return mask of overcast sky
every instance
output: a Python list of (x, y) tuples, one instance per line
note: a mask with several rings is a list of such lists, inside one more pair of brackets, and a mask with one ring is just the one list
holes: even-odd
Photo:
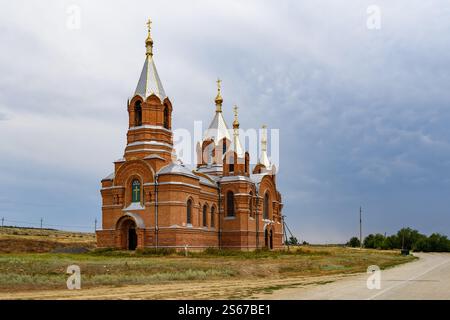
[[(448, 0), (360, 1), (169, 1), (107, 1), (2, 1), (0, 15), (0, 176), (0, 216), (8, 220), (31, 222), (66, 226), (87, 231), (101, 215), (100, 180), (113, 171), (113, 162), (123, 155), (128, 124), (126, 102), (135, 89), (145, 56), (146, 19), (151, 16), (155, 62), (166, 93), (174, 104), (173, 127), (192, 130), (194, 121), (210, 122), (213, 116), (217, 76), (223, 80), (224, 114), (228, 123), (232, 123), (232, 104), (239, 104), (241, 128), (257, 128), (263, 123), (280, 130), (280, 169), (277, 180), (289, 226), (300, 239), (312, 242), (342, 242), (359, 233), (358, 218), (359, 205), (363, 205), (364, 233), (392, 233), (406, 225), (425, 233), (438, 232), (450, 234), (450, 6)], [(366, 21), (375, 17), (368, 5), (377, 5), (380, 10), (380, 30)], [(80, 8), (80, 28), (72, 28), (73, 8)]]

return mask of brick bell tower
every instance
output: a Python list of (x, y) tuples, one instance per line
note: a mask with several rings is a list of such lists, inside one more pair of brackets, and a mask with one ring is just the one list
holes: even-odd
[(124, 160), (139, 159), (147, 159), (150, 154), (155, 158), (161, 161), (156, 161), (154, 169), (157, 170), (171, 161), (173, 152), (172, 121), (172, 105), (169, 99), (166, 95), (157, 71), (153, 57), (153, 41), (151, 35), (151, 22), (149, 19), (148, 24), (148, 34), (145, 41), (146, 51), (146, 57), (136, 89), (133, 98), (129, 101), (127, 106), (129, 115), (129, 128), (127, 134), (127, 144), (125, 151)]
[(154, 205), (156, 197), (155, 186), (157, 182), (157, 173), (164, 167), (172, 163), (174, 153), (173, 146), (172, 121), (172, 104), (166, 95), (157, 71), (153, 57), (153, 41), (151, 35), (151, 23), (150, 19), (147, 23), (148, 32), (145, 42), (146, 56), (136, 89), (131, 100), (127, 102), (128, 120), (127, 143), (122, 158), (114, 162), (114, 172), (102, 180), (102, 229), (97, 231), (97, 242), (99, 247), (115, 247), (125, 249), (133, 249), (147, 245), (153, 245), (157, 240), (157, 210)]

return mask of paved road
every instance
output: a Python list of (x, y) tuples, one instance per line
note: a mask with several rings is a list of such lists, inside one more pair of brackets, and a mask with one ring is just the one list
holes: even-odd
[(369, 300), (376, 299), (386, 300), (393, 299), (443, 299), (450, 300), (450, 253), (420, 253), (415, 255), (420, 259), (413, 262), (393, 268), (381, 271), (381, 289), (368, 289), (367, 284), (367, 280), (370, 274), (362, 274), (348, 277), (335, 282), (322, 285), (307, 286), (298, 288), (283, 289), (275, 292), (272, 295), (261, 297), (267, 299), (334, 299), (332, 300), (347, 299)]

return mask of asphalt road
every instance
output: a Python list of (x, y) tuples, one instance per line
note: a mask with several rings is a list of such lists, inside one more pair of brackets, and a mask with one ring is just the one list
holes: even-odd
[[(361, 274), (344, 278), (328, 284), (316, 285), (278, 290), (269, 296), (264, 296), (263, 299), (279, 299), (340, 300), (356, 299), (361, 300), (370, 300), (375, 299), (388, 300), (417, 299), (421, 300), (432, 299), (441, 299), (450, 300), (450, 253), (418, 253), (419, 260), (389, 269), (383, 270), (379, 273), (380, 277), (378, 283), (376, 277), (377, 273), (373, 274)], [(373, 280), (368, 282), (372, 289), (369, 289), (367, 283), (369, 277)], [(380, 283), (379, 289), (375, 286)]]

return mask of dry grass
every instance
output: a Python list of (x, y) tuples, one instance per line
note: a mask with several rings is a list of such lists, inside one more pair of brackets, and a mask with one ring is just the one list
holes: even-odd
[[(83, 289), (90, 289), (106, 287), (158, 286), (162, 288), (180, 282), (180, 288), (184, 288), (191, 283), (227, 282), (234, 283), (233, 288), (239, 288), (238, 296), (252, 293), (259, 290), (276, 288), (290, 285), (300, 277), (320, 277), (365, 272), (368, 266), (374, 264), (384, 268), (411, 261), (413, 257), (403, 257), (397, 252), (370, 250), (354, 250), (343, 248), (317, 247), (303, 247), (289, 252), (272, 252), (262, 251), (253, 253), (237, 252), (229, 252), (225, 255), (217, 252), (197, 253), (185, 257), (176, 253), (166, 256), (157, 256), (117, 251), (80, 254), (54, 254), (50, 253), (38, 254), (25, 253), (13, 254), (0, 254), (0, 293), (39, 290), (65, 290), (67, 276), (65, 272), (68, 265), (77, 264), (81, 267)], [(248, 288), (244, 294), (237, 283), (248, 283), (254, 283), (252, 289)], [(165, 298), (163, 289), (160, 298)], [(236, 296), (235, 292), (230, 296)]]
[(0, 227), (0, 253), (41, 252), (50, 252), (58, 248), (73, 248), (77, 247), (90, 248), (95, 248), (95, 234), (91, 233), (71, 232), (47, 229), (24, 228), (8, 227)]
[[(386, 268), (413, 260), (415, 258), (401, 256), (398, 252), (371, 250), (357, 250), (348, 248), (324, 246), (316, 246), (292, 248), (289, 252), (284, 251), (270, 252), (265, 250), (253, 252), (206, 250), (205, 252), (192, 252), (186, 257), (181, 253), (165, 250), (139, 250), (135, 252), (110, 250), (95, 250), (82, 254), (52, 253), (56, 250), (81, 247), (91, 249), (95, 248), (95, 235), (87, 233), (66, 232), (54, 230), (11, 228), (0, 228), (0, 299), (18, 297), (26, 298), (57, 297), (78, 298), (149, 298), (154, 299), (177, 298), (239, 298), (248, 297), (259, 292), (267, 292), (289, 286), (308, 283), (319, 283), (323, 281), (332, 281), (341, 276), (366, 271), (367, 267), (374, 264)], [(80, 265), (83, 289), (78, 293), (66, 290), (67, 267), (73, 264)]]

